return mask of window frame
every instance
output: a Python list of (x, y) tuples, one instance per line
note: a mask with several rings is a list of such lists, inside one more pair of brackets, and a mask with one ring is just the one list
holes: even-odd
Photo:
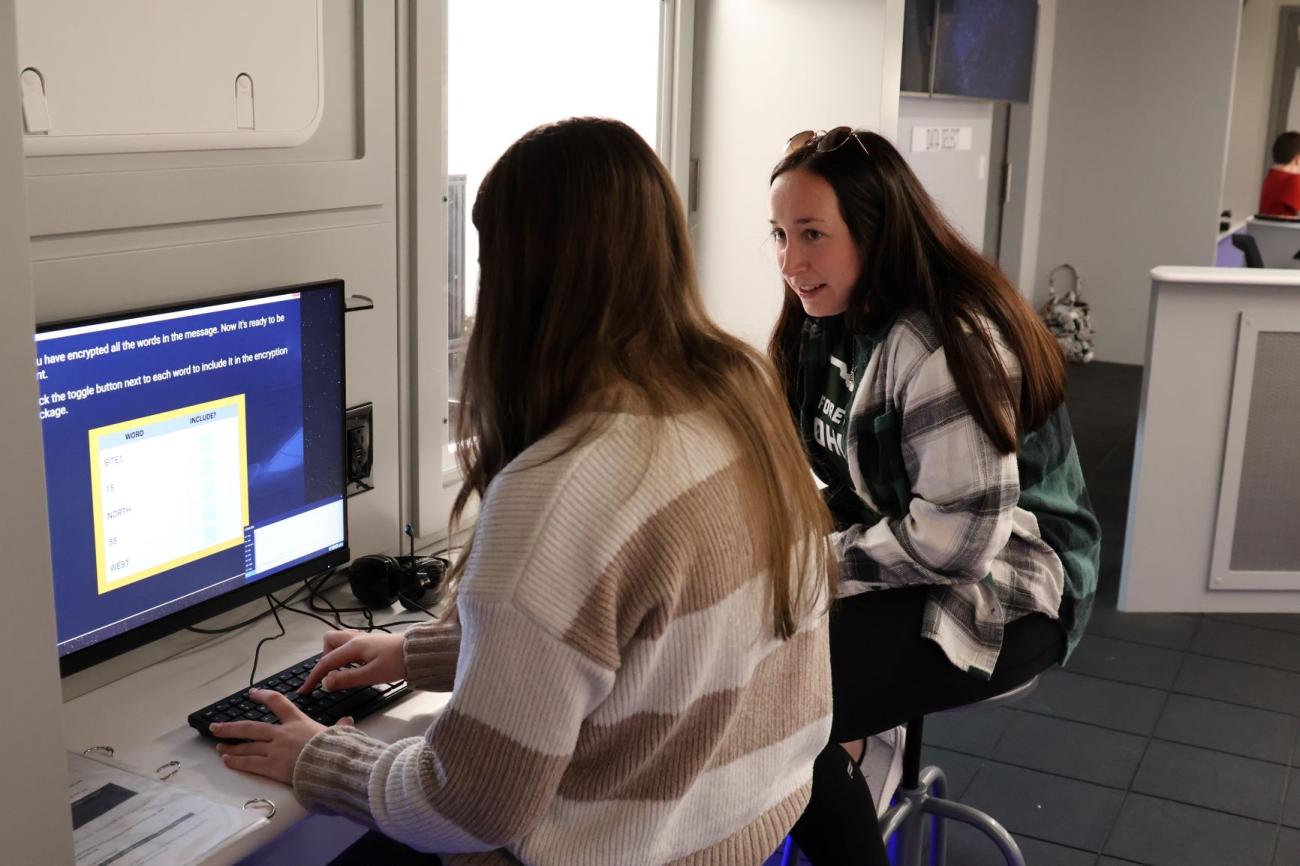
[[(451, 440), (448, 385), (449, 343), (447, 80), (447, 0), (434, 4), (405, 0), (404, 27), (399, 26), (398, 164), (399, 323), (399, 351), (403, 360), (400, 385), (404, 409), (399, 420), (405, 464), (402, 495), (403, 520), (412, 526), (418, 547), (434, 546), (447, 539), (447, 521), (462, 477), (457, 469), (444, 469), (442, 457)], [(660, 0), (659, 79), (656, 150), (669, 168), (684, 202), (688, 201), (692, 71), (696, 0)], [(462, 517), (467, 524), (474, 518), (475, 505)]]

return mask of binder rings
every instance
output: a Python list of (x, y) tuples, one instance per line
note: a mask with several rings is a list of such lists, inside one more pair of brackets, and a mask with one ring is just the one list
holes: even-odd
[(243, 802), (226, 802), (167, 781), (180, 770), (180, 762), (172, 760), (158, 767), (153, 773), (141, 772), (113, 760), (114, 749), (104, 746), (67, 753), (70, 806), (72, 814), (76, 866), (129, 866), (148, 863), (198, 864), (215, 851), (268, 821), (275, 813), (275, 803), (263, 798), (252, 798)]

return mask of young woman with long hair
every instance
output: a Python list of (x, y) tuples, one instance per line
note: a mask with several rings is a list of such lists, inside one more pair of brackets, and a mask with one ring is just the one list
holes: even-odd
[[(404, 677), (415, 686), (453, 692), (424, 737), (385, 745), (347, 726), (324, 729), (296, 716), (279, 696), (261, 695), (285, 724), (230, 723), (216, 734), (251, 741), (220, 748), (230, 766), (290, 781), (306, 806), (355, 818), (420, 851), (442, 852), (444, 862), (559, 864), (758, 863), (775, 848), (808, 801), (813, 761), (829, 735), (830, 689), (826, 612), (835, 580), (826, 540), (830, 525), (772, 367), (761, 353), (724, 334), (708, 319), (699, 296), (682, 208), (666, 169), (638, 134), (615, 120), (579, 119), (536, 128), (510, 147), (484, 179), (472, 215), (480, 234), (481, 286), (464, 373), (460, 460), (464, 478), (452, 523), (474, 497), (482, 502), (472, 538), (452, 570), (441, 620), (394, 636), (327, 635), (327, 653), (303, 686), (347, 687)], [(481, 852), (465, 860), (447, 852)]]
[(834, 719), (830, 743), (816, 764), (813, 799), (793, 834), (813, 864), (886, 863), (869, 792), (857, 768), (859, 741), (928, 713), (978, 701), (1012, 689), (1067, 657), (1082, 635), (1095, 591), (1100, 532), (1088, 500), (1063, 399), (1066, 375), (1061, 352), (1034, 312), (998, 269), (969, 246), (948, 223), (893, 145), (877, 134), (840, 127), (825, 134), (796, 134), (770, 177), (772, 234), (784, 287), (784, 302), (768, 348), (836, 523), (833, 542), (840, 570), (839, 599), (831, 618)]

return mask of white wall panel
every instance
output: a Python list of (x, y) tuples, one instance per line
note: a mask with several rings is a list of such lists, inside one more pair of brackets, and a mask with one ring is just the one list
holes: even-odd
[(295, 146), (311, 138), (324, 107), (321, 0), (227, 0), (219, 4), (185, 4), (162, 0), (17, 0), (19, 67), (24, 70), (25, 148), (29, 154), (80, 153)]
[[(0, 291), (6, 311), (0, 318), (0, 399), (8, 410), (3, 441), (7, 458), (6, 496), (0, 498), (0, 561), (4, 561), (5, 622), (0, 631), (0, 657), (7, 659), (7, 687), (23, 698), (23, 712), (9, 712), (0, 726), (7, 743), (0, 753), (0, 777), (5, 780), (0, 798), (0, 847), (5, 863), (72, 864), (71, 822), (68, 807), (60, 710), (49, 546), (40, 431), (36, 411), (37, 388), (32, 337), (34, 313), (21, 168), (21, 124), (16, 99), (0, 104)], [(0, 0), (0, 67), (11, 68), (15, 57), (12, 0)]]
[(1057, 7), (1039, 248), (1032, 282), (1041, 303), (1050, 270), (1066, 261), (1078, 267), (1097, 333), (1097, 359), (1141, 364), (1147, 325), (1150, 269), (1159, 265), (1211, 265), (1214, 261), (1241, 0), (1059, 0)]
[(893, 139), (897, 126), (903, 0), (707, 0), (698, 0), (696, 14), (692, 152), (698, 160), (697, 212), (691, 214), (702, 292), (711, 314), (723, 327), (756, 344), (764, 346), (781, 304), (781, 282), (768, 240), (768, 178), (790, 135), (801, 130), (828, 128), (844, 124), (876, 130)]

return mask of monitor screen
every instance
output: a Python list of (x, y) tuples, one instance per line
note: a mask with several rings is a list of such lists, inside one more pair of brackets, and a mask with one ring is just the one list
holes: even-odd
[(59, 653), (65, 675), (348, 560), (344, 456), (343, 283), (335, 281), (40, 327), (35, 336)]

